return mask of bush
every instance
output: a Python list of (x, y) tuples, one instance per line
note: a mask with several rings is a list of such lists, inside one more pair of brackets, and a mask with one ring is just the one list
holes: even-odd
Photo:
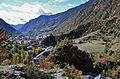
[(108, 76), (113, 78), (114, 79), (119, 79), (120, 77), (119, 72), (120, 74), (119, 66), (120, 68), (120, 53), (117, 53), (111, 50), (107, 49), (108, 50), (104, 53), (100, 53), (96, 54), (94, 59), (95, 61), (94, 65), (96, 69), (97, 67), (103, 71), (101, 72), (104, 76)]
[(45, 47), (46, 46), (55, 46), (57, 42), (55, 36), (54, 37), (51, 33), (51, 35), (43, 40), (41, 44)]
[(72, 66), (74, 65), (70, 66), (69, 65), (65, 67), (64, 70), (65, 71), (64, 76), (67, 76), (68, 78), (69, 79), (83, 79), (82, 71), (80, 71), (74, 68), (76, 67)]
[(51, 75), (47, 74), (42, 71), (38, 70), (40, 69), (35, 66), (29, 66), (25, 69), (28, 79), (53, 79), (53, 77)]
[(102, 71), (102, 75), (112, 77), (114, 79), (120, 79), (120, 74), (119, 73), (120, 71), (118, 71), (114, 68), (112, 69), (104, 70)]
[(36, 50), (35, 51), (37, 54), (41, 52), (42, 50), (42, 48), (38, 47), (34, 49)]
[(0, 64), (3, 65), (10, 65), (11, 61), (7, 59), (5, 60)]
[(57, 64), (62, 68), (63, 68), (67, 65), (69, 64), (70, 66), (73, 65), (75, 66), (75, 68), (82, 70), (85, 72), (90, 72), (91, 71), (93, 67), (92, 63), (92, 59), (90, 58), (89, 54), (83, 51), (79, 50), (77, 46), (73, 46), (70, 42), (67, 42), (67, 40), (63, 40), (63, 41), (59, 43), (55, 49), (51, 52), (50, 57), (51, 61), (52, 61), (56, 64)]
[(45, 59), (41, 59), (40, 62), (39, 67), (45, 69), (50, 69), (54, 68), (54, 63), (53, 62), (48, 59), (50, 58), (43, 58)]

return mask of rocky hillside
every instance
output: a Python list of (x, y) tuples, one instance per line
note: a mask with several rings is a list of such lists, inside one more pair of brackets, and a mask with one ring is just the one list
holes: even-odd
[(1, 27), (0, 30), (0, 42), (4, 40), (5, 40), (6, 36), (5, 32)]
[[(88, 6), (87, 8), (81, 10), (74, 16), (62, 24), (58, 26), (60, 27), (58, 28), (56, 28), (55, 31), (58, 32), (71, 32), (71, 29), (72, 30), (73, 30), (72, 32), (75, 31), (79, 31), (78, 30), (82, 32), (79, 34), (90, 31), (95, 31), (100, 29), (103, 30), (108, 29), (105, 31), (107, 31), (114, 28), (115, 31), (117, 28), (118, 33), (119, 31), (119, 25), (115, 26), (116, 22), (119, 23), (116, 21), (118, 21), (120, 14), (120, 0), (89, 0), (94, 2), (93, 3), (93, 4)], [(74, 31), (73, 29), (77, 29), (75, 30)], [(110, 27), (111, 25), (111, 29)]]

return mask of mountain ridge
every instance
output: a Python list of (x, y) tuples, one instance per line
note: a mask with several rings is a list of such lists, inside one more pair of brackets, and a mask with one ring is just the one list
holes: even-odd
[(0, 18), (0, 28), (4, 28), (2, 29), (7, 33), (5, 34), (11, 35), (15, 33), (16, 32), (17, 32), (13, 27), (4, 21), (4, 20)]
[(92, 4), (94, 0), (91, 0), (87, 2), (86, 3), (76, 7), (70, 9), (64, 12), (59, 13), (54, 15), (42, 15), (39, 17), (31, 20), (27, 23), (25, 24), (21, 30), (23, 32), (27, 32), (31, 30), (32, 28), (32, 30), (37, 27), (39, 27), (39, 29), (38, 30), (45, 27), (53, 27), (53, 29), (60, 25), (60, 24), (64, 22), (77, 13), (78, 13), (78, 11), (83, 9)]
[[(107, 21), (107, 19), (111, 19), (115, 17), (119, 18), (120, 14), (120, 4), (119, 6), (120, 1), (118, 0), (94, 0), (94, 3), (90, 6), (82, 11), (80, 11), (75, 15), (67, 21), (60, 25), (58, 26), (61, 27), (54, 30), (55, 32), (64, 33), (68, 30), (70, 30), (67, 32), (72, 32), (70, 31), (77, 29), (75, 30), (80, 29), (85, 28), (83, 27), (82, 26), (87, 24), (93, 21), (94, 22), (99, 21), (104, 22), (102, 21)], [(90, 25), (87, 27), (85, 27), (89, 30), (88, 31), (92, 29), (93, 28), (89, 27)], [(96, 28), (96, 30), (99, 30), (99, 28)], [(104, 28), (103, 26), (100, 27)], [(109, 28), (109, 27), (110, 26), (106, 27)], [(94, 27), (96, 27), (95, 25)]]

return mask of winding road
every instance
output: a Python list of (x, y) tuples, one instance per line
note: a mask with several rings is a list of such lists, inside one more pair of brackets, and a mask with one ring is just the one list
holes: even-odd
[(54, 46), (50, 46), (46, 48), (45, 49), (45, 50), (41, 52), (36, 56), (32, 59), (32, 62), (36, 61), (34, 60), (38, 60), (43, 57), (44, 57), (45, 54), (51, 51), (52, 51), (53, 47)]

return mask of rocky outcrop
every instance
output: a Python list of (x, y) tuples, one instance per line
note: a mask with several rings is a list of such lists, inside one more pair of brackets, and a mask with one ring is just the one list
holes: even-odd
[(6, 66), (0, 67), (0, 78), (5, 79), (26, 79), (26, 75), (25, 72), (22, 71), (21, 68), (20, 68), (15, 65), (9, 65), (11, 66)]

